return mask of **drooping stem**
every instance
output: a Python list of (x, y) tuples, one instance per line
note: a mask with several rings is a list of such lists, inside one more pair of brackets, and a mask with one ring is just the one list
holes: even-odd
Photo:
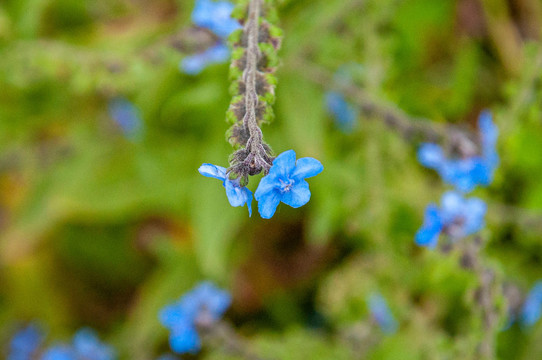
[(248, 20), (245, 27), (245, 31), (248, 36), (246, 60), (246, 67), (243, 74), (243, 78), (246, 87), (245, 94), (245, 105), (246, 111), (243, 120), (244, 126), (248, 129), (250, 137), (248, 142), (249, 144), (251, 153), (256, 145), (262, 142), (262, 134), (261, 130), (258, 126), (256, 119), (256, 109), (258, 105), (258, 97), (256, 87), (257, 64), (260, 56), (260, 51), (258, 45), (258, 39), (259, 29), (258, 22), (260, 14), (260, 4), (261, 0), (252, 0), (249, 5), (249, 13)]
[(233, 80), (232, 93), (233, 99), (227, 114), (227, 119), (233, 124), (228, 133), (228, 140), (236, 150), (230, 159), (229, 177), (236, 178), (241, 177), (242, 182), (246, 182), (249, 176), (255, 175), (263, 171), (267, 174), (272, 164), (273, 158), (271, 149), (264, 141), (260, 126), (272, 118), (272, 111), (271, 106), (274, 101), (274, 89), (276, 81), (273, 75), (278, 62), (276, 56), (280, 43), (281, 34), (280, 29), (270, 23), (269, 16), (273, 13), (272, 2), (264, 2), (260, 0), (250, 0), (244, 8), (243, 15), (240, 19), (244, 24), (242, 31), (232, 37), (232, 44), (234, 49), (232, 57), (231, 76)]

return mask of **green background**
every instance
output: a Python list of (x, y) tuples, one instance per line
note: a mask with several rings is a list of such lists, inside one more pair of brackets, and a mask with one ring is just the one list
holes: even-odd
[[(482, 330), (472, 295), (478, 280), (459, 266), (456, 252), (446, 254), (417, 247), (413, 240), (428, 202), (437, 202), (446, 188), (435, 173), (421, 167), (416, 160), (417, 142), (407, 141), (377, 117), (361, 114), (355, 132), (341, 133), (325, 110), (325, 94), (331, 87), (318, 74), (332, 75), (346, 64), (353, 83), (384, 106), (439, 123), (449, 122), (474, 131), (479, 111), (491, 108), (500, 130), (498, 149), (502, 161), (492, 186), (473, 193), (488, 202), (487, 228), (481, 234), (489, 242), (482, 256), (498, 273), (499, 281), (516, 284), (525, 293), (542, 275), (542, 129), (540, 105), (542, 98), (542, 2), (538, 0), (286, 0), (278, 3), (280, 25), (284, 31), (273, 124), (263, 126), (264, 137), (277, 154), (293, 148), (299, 157), (317, 157), (324, 165), (324, 172), (311, 180), (312, 201), (298, 210), (281, 204), (271, 221), (248, 215), (246, 208), (231, 208), (219, 181), (202, 177), (196, 170), (204, 162), (225, 166), (232, 150), (225, 138), (225, 113), (230, 101), (227, 64), (212, 65), (197, 77), (181, 74), (177, 63), (199, 45), (188, 33), (193, 2), (182, 0), (4, 0), (0, 2), (0, 343), (6, 344), (21, 321), (38, 321), (49, 329), (50, 339), (68, 339), (80, 326), (91, 326), (118, 349), (122, 359), (149, 360), (167, 350), (167, 331), (158, 323), (157, 311), (205, 278), (231, 291), (235, 302), (226, 316), (259, 355), (285, 359), (471, 359)], [(516, 325), (497, 334), (499, 359), (542, 359), (541, 323), (527, 330)], [(145, 125), (137, 139), (126, 139), (107, 111), (108, 103), (117, 96), (128, 98), (139, 110)], [(370, 320), (365, 299), (372, 291), (383, 293), (401, 326), (396, 334), (384, 337)], [(205, 359), (229, 359), (219, 347), (201, 353)], [(169, 45), (177, 38), (188, 44), (180, 52)], [(255, 191), (259, 177), (252, 179), (248, 187)]]

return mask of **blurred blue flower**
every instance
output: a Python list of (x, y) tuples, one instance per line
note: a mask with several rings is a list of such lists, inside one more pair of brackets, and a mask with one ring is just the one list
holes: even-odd
[(369, 310), (373, 319), (380, 327), (383, 332), (387, 334), (392, 334), (396, 332), (398, 327), (398, 324), (395, 318), (391, 312), (385, 299), (378, 293), (374, 293), (369, 296), (368, 302)]
[(199, 324), (209, 326), (216, 322), (223, 314), (231, 304), (231, 296), (225, 291), (218, 288), (209, 282), (203, 282), (195, 288), (181, 297), (178, 301), (171, 305), (166, 306), (159, 314), (159, 318), (162, 324), (170, 330), (169, 342), (173, 351), (180, 354), (185, 353), (196, 353), (202, 348), (196, 326)]
[(326, 94), (326, 104), (328, 112), (333, 116), (339, 129), (345, 132), (350, 132), (354, 129), (358, 115), (358, 111), (355, 107), (348, 103), (342, 94), (334, 91), (331, 91)]
[(43, 333), (36, 324), (31, 324), (17, 332), (10, 341), (7, 360), (32, 360), (44, 340), (44, 335)]
[(227, 1), (197, 0), (192, 15), (192, 20), (194, 24), (208, 29), (223, 39), (228, 37), (234, 30), (241, 28), (241, 26), (237, 20), (231, 17), (232, 12), (234, 8), (233, 4)]
[(113, 99), (109, 104), (109, 113), (111, 117), (120, 128), (125, 136), (130, 139), (133, 140), (137, 139), (141, 134), (143, 127), (143, 123), (139, 111), (132, 103), (125, 99), (121, 98)]
[(240, 179), (230, 180), (227, 176), (227, 169), (223, 167), (205, 163), (199, 167), (198, 171), (204, 176), (218, 179), (222, 181), (225, 188), (227, 197), (231, 205), (235, 207), (247, 205), (250, 217), (252, 212), (251, 204), (252, 200), (252, 192), (247, 188), (243, 186), (240, 186)]
[(440, 210), (435, 204), (430, 204), (426, 209), (424, 223), (422, 227), (416, 234), (415, 241), (418, 245), (433, 248), (437, 245), (439, 236), (443, 232), (450, 237), (454, 241), (479, 231), (484, 225), (484, 218), (486, 211), (486, 204), (480, 199), (476, 198), (464, 199), (460, 193), (450, 191), (445, 193), (442, 197)]
[(269, 219), (274, 215), (277, 207), (281, 201), (294, 208), (300, 207), (306, 204), (310, 199), (311, 194), (309, 188), (309, 184), (303, 179), (318, 175), (323, 169), (323, 165), (317, 160), (313, 158), (302, 158), (296, 161), (296, 155), (293, 150), (289, 150), (279, 155), (274, 161), (268, 175), (262, 178), (255, 193), (255, 198), (258, 202), (258, 209), (262, 218)]
[(493, 178), (496, 167), (498, 166), (499, 160), (496, 150), (496, 144), (498, 135), (498, 131), (492, 120), (492, 116), (490, 112), (484, 110), (479, 117), (478, 121), (480, 133), (481, 154), (470, 157), (458, 159), (448, 159), (440, 145), (429, 143), (422, 144), (418, 151), (418, 160), (424, 166), (436, 170), (445, 182), (454, 186), (458, 190), (464, 192), (470, 192), (478, 185), (486, 186), (490, 184)]
[(522, 325), (527, 326), (532, 326), (537, 323), (540, 318), (542, 314), (542, 281), (538, 281), (528, 294), (522, 308), (521, 315), (521, 321)]
[(226, 62), (229, 58), (230, 54), (229, 49), (227, 45), (222, 43), (218, 43), (203, 52), (186, 57), (180, 62), (179, 67), (182, 72), (191, 75), (196, 75), (200, 73), (209, 65), (216, 63), (222, 63)]

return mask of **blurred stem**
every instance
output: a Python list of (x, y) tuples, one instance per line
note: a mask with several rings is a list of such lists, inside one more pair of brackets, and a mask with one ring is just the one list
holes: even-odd
[(499, 328), (499, 318), (500, 316), (498, 306), (499, 302), (499, 297), (502, 296), (503, 286), (497, 281), (497, 277), (495, 271), (483, 262), (481, 251), (484, 246), (484, 242), (480, 236), (476, 236), (472, 241), (465, 241), (461, 243), (461, 249), (462, 253), (461, 262), (461, 266), (475, 273), (479, 281), (479, 285), (474, 294), (474, 308), (478, 310), (481, 318), (481, 322), (480, 337), (478, 341), (476, 352), (476, 359), (480, 359), (489, 360), (496, 359), (496, 339)]
[(450, 139), (452, 135), (466, 140), (473, 135), (454, 126), (435, 123), (428, 119), (419, 117), (411, 117), (393, 104), (376, 99), (367, 92), (360, 88), (354, 85), (342, 82), (335, 81), (333, 75), (328, 71), (318, 66), (307, 61), (297, 59), (290, 63), (292, 70), (300, 73), (313, 82), (320, 85), (327, 90), (335, 90), (340, 92), (355, 102), (367, 117), (380, 119), (390, 128), (397, 132), (407, 141), (412, 141), (419, 137), (423, 141), (438, 142)]
[(508, 73), (514, 76), (519, 74), (523, 64), (523, 48), (520, 35), (512, 20), (505, 0), (482, 0), (482, 4), (487, 22), (490, 37), (502, 64)]

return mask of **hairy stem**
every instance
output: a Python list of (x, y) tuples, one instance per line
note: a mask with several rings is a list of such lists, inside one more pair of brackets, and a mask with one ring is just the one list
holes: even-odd
[(256, 109), (258, 105), (258, 97), (256, 87), (257, 66), (259, 58), (261, 56), (258, 45), (259, 28), (258, 21), (260, 16), (261, 0), (252, 0), (249, 5), (249, 13), (248, 20), (244, 29), (248, 35), (247, 58), (246, 67), (244, 71), (243, 76), (246, 86), (245, 102), (246, 112), (243, 121), (244, 126), (248, 129), (250, 136), (247, 145), (251, 153), (257, 153), (262, 142), (262, 133), (257, 123), (256, 116)]

